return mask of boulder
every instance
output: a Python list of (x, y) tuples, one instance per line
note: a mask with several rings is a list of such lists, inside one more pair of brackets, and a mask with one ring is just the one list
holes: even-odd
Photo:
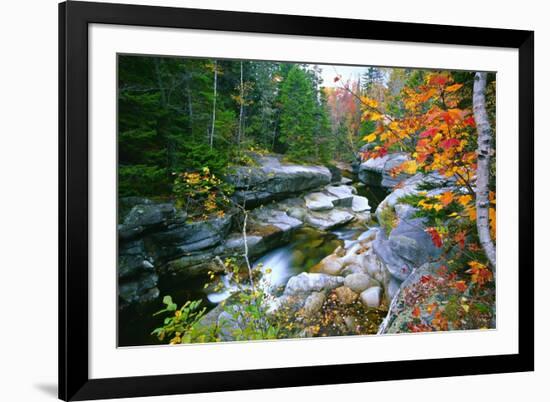
[(365, 273), (365, 271), (363, 267), (355, 264), (350, 264), (341, 270), (341, 275), (345, 277), (350, 276), (348, 275), (360, 273), (361, 274)]
[[(250, 212), (247, 228), (247, 235), (248, 257), (252, 259), (256, 258), (267, 252), (288, 242), (293, 231), (303, 225), (301, 221), (289, 216), (283, 211), (269, 207), (261, 207)], [(219, 244), (209, 248), (194, 250), (168, 262), (163, 268), (163, 270), (185, 276), (195, 276), (207, 273), (209, 271), (220, 272), (223, 268), (219, 261), (225, 257), (245, 254), (245, 242), (241, 231), (228, 234)]]
[(372, 158), (365, 161), (359, 166), (359, 171), (358, 175), (361, 182), (369, 185), (393, 188), (394, 186), (410, 176), (404, 173), (399, 174), (395, 177), (392, 176), (391, 171), (409, 159), (409, 156), (405, 153), (393, 153), (377, 158)]
[(357, 242), (350, 247), (346, 249), (345, 254), (342, 259), (344, 265), (357, 265), (363, 267), (364, 265), (364, 261), (366, 249), (362, 244)]
[(284, 291), (284, 295), (289, 296), (300, 294), (324, 291), (325, 290), (331, 290), (339, 286), (343, 283), (344, 279), (343, 277), (327, 275), (328, 274), (314, 273), (306, 273), (304, 272), (296, 276), (291, 277), (286, 286)]
[(386, 300), (388, 304), (389, 305), (393, 299), (397, 294), (399, 292), (400, 288), (402, 282), (398, 280), (393, 277), (390, 277), (390, 281), (389, 279), (387, 286), (386, 284)]
[(155, 255), (157, 259), (166, 260), (198, 251), (211, 248), (219, 244), (228, 234), (231, 228), (233, 214), (227, 213), (222, 217), (211, 217), (205, 220), (195, 221), (169, 226), (166, 231), (156, 232), (149, 237), (152, 243), (154, 243)]
[(301, 312), (303, 316), (308, 318), (313, 316), (320, 311), (326, 298), (324, 292), (313, 292), (306, 298)]
[(334, 197), (332, 201), (334, 206), (348, 207), (352, 206), (353, 197), (354, 192), (356, 192), (355, 188), (351, 186), (342, 185), (336, 186), (332, 185), (326, 187), (325, 190), (330, 196)]
[(225, 180), (235, 187), (234, 199), (237, 203), (253, 207), (274, 200), (284, 199), (301, 192), (322, 187), (332, 182), (332, 175), (328, 168), (321, 166), (296, 165), (282, 162), (281, 157), (273, 155), (262, 156), (258, 155), (251, 155), (258, 166), (245, 166), (234, 168), (232, 172), (226, 175)]
[(381, 187), (394, 188), (397, 184), (410, 177), (411, 175), (405, 173), (401, 173), (395, 176), (391, 174), (392, 170), (398, 167), (402, 164), (410, 159), (409, 155), (405, 153), (397, 153), (393, 154), (390, 154), (390, 156), (386, 162), (383, 169)]
[(154, 267), (147, 258), (143, 240), (133, 240), (135, 241), (124, 242), (120, 242), (119, 247), (118, 270), (118, 274), (119, 278), (123, 278), (135, 276), (143, 272), (150, 271), (154, 272)]
[(120, 239), (130, 239), (135, 237), (146, 231), (150, 231), (166, 225), (168, 221), (174, 219), (176, 215), (176, 209), (172, 203), (166, 203), (158, 204), (146, 199), (133, 197), (126, 198), (124, 204), (129, 207), (131, 200), (140, 203), (133, 206), (124, 217), (121, 224), (118, 225), (118, 231)]
[(379, 333), (390, 333), (409, 332), (407, 325), (410, 322), (415, 304), (409, 302), (405, 299), (405, 295), (408, 289), (412, 289), (424, 276), (430, 276), (437, 277), (440, 264), (432, 263), (427, 263), (415, 269), (413, 273), (395, 289), (396, 283), (391, 286), (394, 293), (393, 297), (389, 298), (391, 302), (388, 313), (384, 321), (379, 328)]
[(392, 276), (401, 281), (405, 280), (415, 268), (427, 262), (437, 259), (441, 253), (441, 249), (436, 248), (431, 240), (430, 236), (425, 231), (425, 223), (423, 219), (418, 218), (416, 219), (401, 219), (397, 227), (392, 230), (388, 238), (383, 231), (379, 231), (373, 244), (373, 248), (376, 254), (384, 264)]
[(344, 285), (349, 288), (353, 291), (357, 293), (361, 293), (368, 288), (378, 283), (372, 280), (372, 278), (364, 273), (355, 273), (349, 275), (345, 277), (344, 281)]
[(353, 195), (352, 200), (351, 206), (353, 211), (355, 212), (359, 212), (370, 211), (371, 208), (370, 208), (367, 197)]
[(381, 287), (376, 286), (367, 289), (363, 291), (360, 295), (361, 302), (368, 308), (376, 308), (380, 306), (383, 291)]
[(334, 206), (333, 202), (336, 198), (321, 192), (317, 192), (306, 195), (304, 198), (306, 206), (309, 210), (314, 211), (320, 211), (329, 210), (333, 208)]
[(340, 257), (335, 254), (331, 254), (320, 261), (318, 265), (313, 268), (314, 271), (331, 275), (335, 275), (335, 276), (339, 275), (343, 267), (343, 263)]
[(275, 208), (263, 207), (253, 210), (250, 214), (250, 232), (258, 231), (260, 232), (262, 227), (273, 226), (284, 232), (288, 232), (297, 229), (303, 225), (300, 220), (290, 216), (284, 211)]
[(342, 177), (341, 181), (339, 182), (344, 185), (349, 185), (353, 183), (353, 180), (349, 178), (345, 177)]
[(354, 215), (346, 211), (338, 209), (334, 209), (329, 211), (316, 212), (312, 212), (305, 217), (305, 222), (311, 226), (318, 229), (323, 230), (330, 230), (337, 227), (344, 225), (354, 220)]
[(428, 191), (428, 195), (431, 196), (441, 193), (453, 188), (456, 184), (456, 180), (452, 178), (447, 178), (437, 173), (433, 172), (426, 175), (419, 173), (401, 182), (400, 187), (393, 190), (378, 206), (375, 213), (380, 220), (380, 214), (383, 209), (387, 207), (391, 207), (395, 209), (396, 213), (401, 215), (404, 217), (409, 217), (413, 214), (410, 206), (401, 207), (397, 207), (400, 198), (409, 195), (415, 195), (419, 193), (418, 186), (422, 184), (428, 184), (435, 187), (440, 187), (433, 190)]
[(343, 304), (347, 305), (351, 304), (356, 301), (359, 296), (358, 294), (353, 291), (353, 290), (346, 286), (342, 286), (335, 289), (334, 292), (336, 295), (339, 302)]
[(330, 172), (332, 177), (331, 180), (332, 183), (337, 183), (341, 181), (342, 177), (342, 173), (339, 167), (336, 165), (329, 164), (327, 167), (328, 168)]
[(378, 227), (372, 227), (374, 228), (370, 228), (361, 234), (357, 239), (359, 241), (364, 242), (368, 242), (372, 240), (374, 240), (379, 229)]
[(406, 204), (398, 203), (394, 205), (394, 208), (396, 216), (400, 219), (409, 219), (413, 217), (413, 216), (417, 211), (417, 209), (412, 206), (408, 204)]
[(335, 166), (339, 169), (342, 174), (343, 175), (352, 176), (354, 173), (354, 171), (351, 163), (340, 161), (336, 161), (335, 164)]
[(158, 279), (158, 275), (153, 272), (145, 272), (135, 277), (119, 281), (118, 290), (118, 294), (121, 302), (118, 306), (122, 309), (128, 306), (129, 304), (144, 303), (151, 301), (159, 297), (159, 291), (157, 287)]

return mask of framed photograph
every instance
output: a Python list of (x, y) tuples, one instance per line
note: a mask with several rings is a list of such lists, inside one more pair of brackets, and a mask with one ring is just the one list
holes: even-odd
[(59, 397), (65, 401), (527, 371), (534, 370), (534, 258), (533, 244), (534, 32), (527, 31), (68, 1), (59, 5), (59, 233)]

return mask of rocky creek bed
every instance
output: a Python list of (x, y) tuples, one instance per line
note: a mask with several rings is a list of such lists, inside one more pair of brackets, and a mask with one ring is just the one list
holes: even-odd
[[(271, 286), (273, 312), (287, 310), (300, 319), (303, 337), (362, 334), (393, 330), (388, 323), (396, 320), (387, 310), (403, 287), (414, 281), (413, 271), (438, 258), (438, 252), (426, 233), (423, 220), (414, 217), (414, 208), (398, 202), (402, 196), (417, 193), (419, 184), (429, 181), (438, 192), (446, 187), (445, 180), (434, 175), (392, 178), (388, 171), (404, 157), (398, 153), (353, 167), (342, 165), (335, 167), (295, 165), (283, 162), (277, 155), (257, 156), (257, 166), (237, 168), (224, 179), (236, 186), (235, 202), (245, 205), (248, 211), (247, 239), (248, 255), (253, 263), (270, 269), (265, 278)], [(245, 243), (239, 224), (242, 213), (236, 210), (201, 221), (192, 221), (170, 201), (162, 202), (139, 198), (120, 199), (119, 250), (119, 345), (124, 346), (158, 343), (149, 333), (159, 322), (151, 314), (160, 308), (160, 296), (169, 294), (178, 302), (201, 299), (209, 310), (203, 322), (232, 327), (240, 325), (230, 320), (219, 321), (223, 312), (220, 303), (231, 298), (232, 288), (223, 288), (215, 291), (204, 283), (211, 282), (208, 272), (214, 272), (217, 280), (223, 282), (223, 258), (243, 255)], [(391, 210), (397, 224), (389, 230), (378, 226), (385, 209)], [(223, 340), (231, 341), (231, 331), (226, 331)]]

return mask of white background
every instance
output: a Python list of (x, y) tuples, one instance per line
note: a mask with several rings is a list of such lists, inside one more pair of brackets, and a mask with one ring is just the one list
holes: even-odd
[[(0, 81), (1, 122), (0, 169), (3, 187), (0, 201), (2, 284), (0, 292), (2, 319), (0, 338), (2, 378), (0, 397), (8, 401), (37, 401), (54, 399), (57, 369), (57, 129), (57, 2), (49, 0), (3, 2), (2, 7)], [(233, 0), (230, 5), (224, 0), (181, 1), (147, 1), (152, 4), (357, 18), (531, 29), (536, 29), (536, 68), (538, 72), (536, 95), (537, 206), (543, 206), (549, 194), (546, 188), (546, 149), (550, 149), (545, 118), (549, 88), (546, 77), (550, 69), (550, 57), (547, 51), (550, 35), (543, 1), (484, 2), (467, 0), (445, 4), (439, 1), (392, 1), (372, 3), (343, 0), (337, 2), (280, 0), (267, 2)], [(224, 401), (291, 400), (302, 398), (329, 401), (339, 398), (402, 399), (423, 401), (444, 399), (448, 401), (520, 399), (542, 400), (547, 393), (544, 381), (550, 374), (548, 342), (537, 342), (536, 373), (467, 377), (255, 391), (168, 397), (142, 400), (214, 401), (221, 397)], [(546, 306), (545, 288), (550, 276), (546, 264), (546, 256), (540, 251), (546, 248), (545, 227), (549, 224), (547, 215), (539, 213), (536, 218), (537, 226), (536, 287), (537, 305)], [(538, 308), (536, 328), (538, 339), (545, 339), (550, 329), (544, 309)]]
[[(91, 378), (117, 377), (212, 371), (218, 371), (367, 362), (517, 353), (517, 178), (518, 174), (517, 137), (518, 58), (515, 50), (351, 40), (215, 32), (101, 25), (94, 25), (90, 30), (90, 190), (90, 289)], [(497, 331), (476, 331), (395, 336), (339, 337), (270, 342), (227, 343), (162, 347), (116, 348), (116, 309), (112, 308), (117, 297), (116, 280), (116, 177), (116, 53), (210, 56), (226, 58), (330, 62), (395, 66), (404, 63), (409, 66), (497, 71), (497, 197), (500, 211), (513, 211), (497, 215), (497, 257), (498, 265), (497, 288)]]

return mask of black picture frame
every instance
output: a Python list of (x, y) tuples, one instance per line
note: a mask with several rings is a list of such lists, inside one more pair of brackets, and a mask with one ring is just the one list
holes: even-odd
[[(97, 3), (71, 1), (59, 4), (59, 398), (66, 400), (80, 400), (283, 387), (513, 372), (534, 371), (534, 37), (533, 31), (358, 20), (146, 6)], [(88, 25), (93, 23), (297, 35), (514, 48), (519, 50), (519, 226), (519, 342), (517, 354), (404, 361), (203, 373), (96, 379), (89, 379), (88, 321), (88, 184)]]

